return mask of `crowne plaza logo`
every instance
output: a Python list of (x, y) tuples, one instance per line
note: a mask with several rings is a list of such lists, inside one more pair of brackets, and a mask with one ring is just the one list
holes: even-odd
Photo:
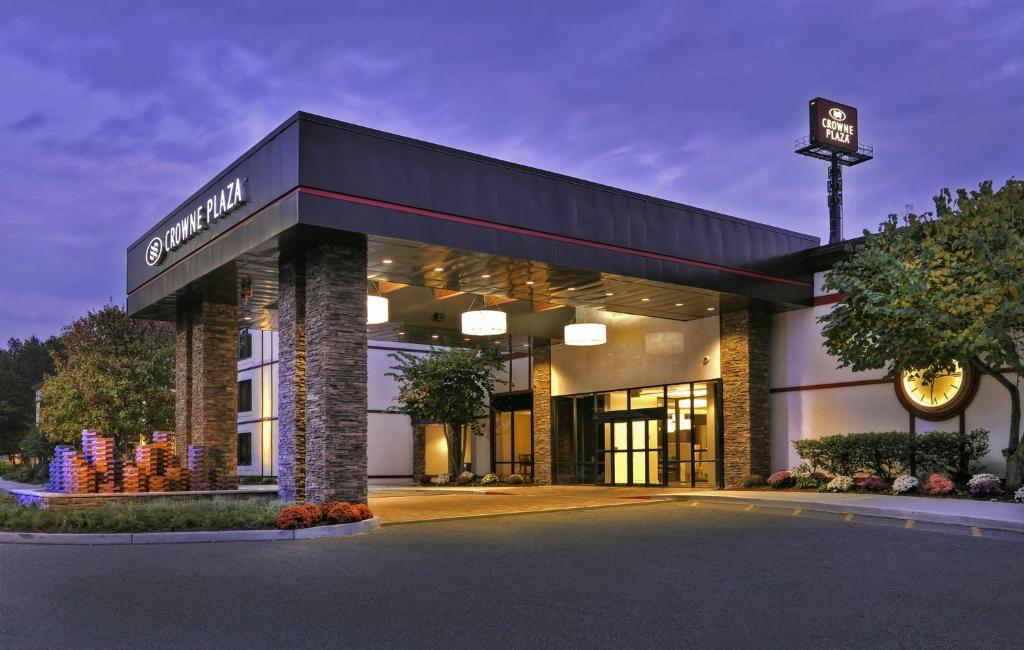
[(217, 221), (222, 219), (246, 203), (247, 197), (244, 179), (237, 177), (219, 190), (213, 192), (188, 213), (170, 225), (162, 237), (153, 237), (146, 246), (144, 257), (148, 266), (156, 266), (163, 262), (168, 252), (176, 250), (208, 229)]

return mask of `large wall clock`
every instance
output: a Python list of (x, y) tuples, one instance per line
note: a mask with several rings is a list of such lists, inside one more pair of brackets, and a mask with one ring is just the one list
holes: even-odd
[(937, 376), (932, 382), (926, 382), (912, 371), (903, 371), (896, 377), (894, 382), (898, 398), (906, 409), (916, 416), (928, 420), (943, 420), (957, 415), (965, 409), (972, 399), (977, 389), (978, 375), (976, 371), (970, 364), (963, 366), (956, 364), (955, 371)]

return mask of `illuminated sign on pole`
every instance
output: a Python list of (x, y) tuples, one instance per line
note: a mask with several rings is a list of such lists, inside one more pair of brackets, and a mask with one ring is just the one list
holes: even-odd
[(858, 138), (857, 109), (852, 107), (818, 97), (809, 102), (810, 126), (810, 138), (811, 144), (822, 145), (827, 147), (856, 153), (858, 149)]

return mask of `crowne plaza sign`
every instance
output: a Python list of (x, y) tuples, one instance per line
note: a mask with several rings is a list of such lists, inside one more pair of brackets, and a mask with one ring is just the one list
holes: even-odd
[(810, 126), (810, 141), (812, 145), (822, 145), (832, 149), (856, 153), (858, 149), (858, 136), (857, 109), (852, 107), (819, 97), (811, 100), (809, 104)]
[(169, 225), (163, 235), (154, 237), (148, 243), (145, 252), (146, 265), (153, 266), (161, 264), (169, 251), (176, 250), (189, 241), (199, 236), (215, 223), (240, 207), (246, 202), (244, 179), (237, 177), (217, 191), (211, 192), (205, 200), (200, 200), (191, 211)]

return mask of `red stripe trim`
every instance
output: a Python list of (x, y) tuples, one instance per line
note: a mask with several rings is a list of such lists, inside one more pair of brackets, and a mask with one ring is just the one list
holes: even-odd
[[(891, 384), (894, 380), (890, 378), (883, 378), (879, 379), (871, 379), (829, 383), (803, 385), (773, 388), (768, 389), (770, 393), (777, 393), (807, 391), (862, 386), (868, 385)], [(1013, 374), (1013, 369), (1008, 368), (1001, 368), (1000, 372), (1006, 374)]]
[(493, 222), (481, 219), (462, 216), (335, 192), (300, 186), (299, 192), (305, 194), (387, 209), (459, 223), (477, 226), (561, 242), (576, 244), (597, 249), (640, 256), (690, 266), (750, 277), (803, 287), (813, 287), (811, 283), (784, 277), (769, 275), (748, 270), (662, 254), (626, 247), (587, 240), (526, 228)]
[(819, 306), (837, 303), (847, 298), (848, 294), (844, 292), (837, 292), (830, 294), (815, 296), (813, 300), (813, 306)]

